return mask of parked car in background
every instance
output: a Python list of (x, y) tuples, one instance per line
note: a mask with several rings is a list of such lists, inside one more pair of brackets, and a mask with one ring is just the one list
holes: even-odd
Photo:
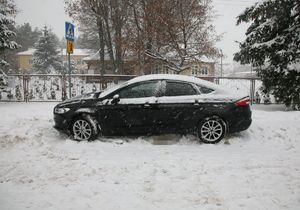
[(249, 97), (227, 89), (215, 84), (194, 77), (179, 75), (166, 75), (149, 75), (137, 77), (122, 84), (106, 90), (102, 92), (90, 93), (67, 100), (57, 105), (54, 109), (54, 116), (55, 128), (66, 132), (70, 134), (77, 140), (94, 140), (99, 134), (106, 136), (176, 134), (196, 134), (203, 143), (217, 143), (222, 140), (226, 134), (245, 130), (251, 125), (251, 112), (249, 104)]

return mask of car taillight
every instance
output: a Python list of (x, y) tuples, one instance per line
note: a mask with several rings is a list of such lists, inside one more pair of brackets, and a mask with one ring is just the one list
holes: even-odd
[(236, 102), (235, 105), (238, 107), (242, 106), (246, 106), (249, 105), (250, 101), (250, 99), (249, 98), (245, 98), (243, 99), (242, 99)]

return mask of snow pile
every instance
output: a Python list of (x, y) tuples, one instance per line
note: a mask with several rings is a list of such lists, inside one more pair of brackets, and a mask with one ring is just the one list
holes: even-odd
[[(1, 118), (0, 125), (0, 209), (73, 209), (103, 209), (107, 210), (120, 209), (173, 209), (228, 209), (232, 210), (249, 209), (281, 209), (299, 209), (300, 203), (300, 161), (299, 157), (300, 147), (299, 139), (300, 133), (300, 112), (288, 112), (274, 111), (270, 112), (258, 110), (253, 110), (253, 124), (248, 131), (230, 136), (226, 144), (209, 145), (201, 144), (192, 136), (177, 136), (171, 135), (155, 137), (123, 138), (101, 138), (93, 142), (75, 142), (60, 134), (53, 129), (52, 110), (54, 103), (0, 103)], [(161, 145), (165, 142), (169, 145)]]

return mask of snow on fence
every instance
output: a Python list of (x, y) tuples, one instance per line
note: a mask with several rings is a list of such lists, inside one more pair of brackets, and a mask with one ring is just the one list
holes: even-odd
[[(17, 74), (13, 75), (7, 75), (5, 79), (4, 85), (0, 86), (0, 101), (61, 101), (67, 98), (67, 94), (69, 85), (68, 82), (68, 78), (62, 75), (32, 74)], [(108, 87), (128, 80), (134, 77), (130, 75), (88, 75), (81, 74), (77, 75), (71, 75), (71, 91), (72, 97), (88, 92), (92, 92), (102, 90)]]
[[(65, 76), (57, 74), (58, 75), (36, 74), (17, 74), (13, 75), (8, 75), (4, 78), (5, 82), (3, 82), (4, 85), (0, 86), (0, 101), (61, 101), (67, 98), (68, 86), (68, 80)], [(135, 77), (135, 75), (107, 75), (109, 74), (101, 75), (80, 74), (71, 76), (71, 90), (72, 96), (76, 96), (86, 92), (90, 92), (102, 90), (108, 87), (125, 81)], [(217, 77), (206, 77), (205, 79), (224, 86), (228, 88), (238, 90), (250, 96), (253, 102), (257, 99), (257, 95), (258, 93), (262, 103), (266, 100), (268, 103), (276, 101), (271, 97), (268, 102), (259, 90), (262, 84), (261, 80), (257, 78)]]
[(231, 89), (237, 90), (244, 93), (245, 94), (249, 95), (252, 102), (256, 100), (257, 100), (257, 93), (261, 100), (266, 100), (266, 96), (265, 96), (261, 93), (260, 89), (262, 85), (262, 81), (260, 79), (256, 78), (244, 78), (226, 77), (221, 77), (216, 79), (217, 81), (216, 83)]

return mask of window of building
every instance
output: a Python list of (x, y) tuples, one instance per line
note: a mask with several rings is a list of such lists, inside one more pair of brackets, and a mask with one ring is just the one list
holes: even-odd
[(161, 73), (164, 74), (169, 74), (169, 70), (167, 66), (163, 66), (162, 71)]
[(192, 65), (192, 75), (197, 76), (199, 73), (199, 65)]
[(151, 70), (151, 74), (159, 74), (159, 73), (161, 70), (161, 66), (157, 65), (156, 65), (154, 69)]
[(153, 69), (151, 70), (151, 74), (171, 74), (173, 71), (168, 68), (167, 66), (163, 65), (158, 65)]
[(202, 66), (201, 73), (203, 75), (208, 75), (208, 67), (206, 66)]

